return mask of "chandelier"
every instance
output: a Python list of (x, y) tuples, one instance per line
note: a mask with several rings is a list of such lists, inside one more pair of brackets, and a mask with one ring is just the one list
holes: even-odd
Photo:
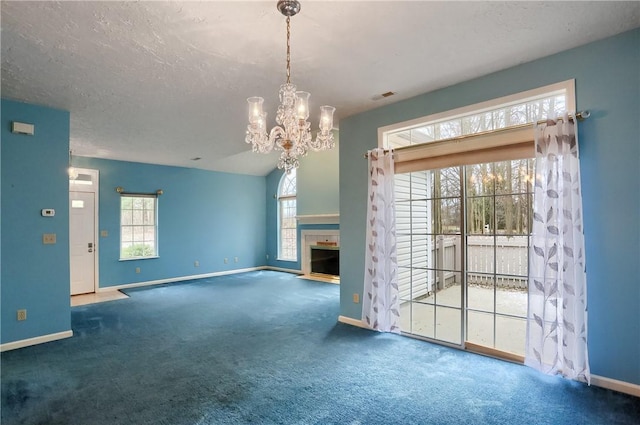
[(283, 169), (288, 173), (299, 166), (299, 157), (305, 156), (310, 149), (316, 151), (331, 149), (336, 145), (332, 134), (334, 107), (330, 106), (322, 106), (318, 132), (314, 140), (311, 136), (310, 124), (307, 120), (309, 116), (309, 101), (310, 93), (297, 90), (296, 86), (290, 82), (290, 18), (298, 13), (301, 8), (300, 3), (296, 0), (278, 0), (277, 9), (286, 17), (287, 33), (286, 68), (286, 83), (280, 86), (279, 96), (280, 102), (276, 116), (276, 125), (267, 133), (266, 114), (263, 110), (264, 99), (260, 97), (251, 97), (247, 99), (249, 110), (249, 124), (247, 128), (245, 141), (251, 144), (253, 152), (268, 153), (274, 149), (282, 151), (278, 163), (278, 168)]

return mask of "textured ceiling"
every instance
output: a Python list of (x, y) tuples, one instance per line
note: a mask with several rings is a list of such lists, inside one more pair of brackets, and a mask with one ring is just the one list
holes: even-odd
[[(285, 81), (285, 22), (272, 1), (243, 2), (21, 2), (1, 1), (2, 96), (71, 111), (71, 146), (75, 155), (192, 167), (265, 176), (275, 166), (277, 155), (254, 155), (244, 140), (247, 96), (262, 95), (271, 121), (275, 115), (279, 85)], [(292, 18), (292, 82), (311, 93), (312, 126), (317, 127), (318, 106), (325, 104), (336, 106), (336, 127), (340, 118), (562, 51), (640, 26), (640, 2), (498, 2), (302, 1), (302, 13)], [(374, 100), (387, 91), (397, 92), (394, 97)]]

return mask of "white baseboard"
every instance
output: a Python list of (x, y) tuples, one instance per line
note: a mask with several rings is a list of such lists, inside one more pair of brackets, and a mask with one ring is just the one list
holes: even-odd
[(340, 315), (338, 318), (338, 322), (370, 330), (372, 329), (369, 327), (361, 320), (354, 319), (349, 317)]
[(271, 266), (264, 266), (263, 269), (264, 269), (283, 272), (297, 274), (302, 274), (302, 271), (300, 270), (283, 268), (279, 267)]
[[(630, 383), (610, 378), (595, 375), (591, 375), (591, 385), (597, 386), (603, 388), (612, 390), (631, 395), (636, 397), (640, 397), (640, 385)], [(340, 315), (338, 318), (338, 322), (366, 329), (371, 329), (365, 325), (363, 321)]]
[(8, 351), (30, 346), (44, 343), (62, 339), (68, 338), (73, 336), (73, 331), (71, 330), (40, 336), (12, 342), (0, 344), (0, 352)]
[(592, 385), (616, 391), (628, 394), (636, 397), (640, 397), (640, 385), (630, 383), (610, 378), (600, 376), (596, 375), (591, 375), (591, 383)]
[(139, 282), (128, 284), (109, 286), (99, 288), (98, 292), (105, 292), (131, 288), (141, 287), (190, 280), (214, 277), (219, 276), (235, 274), (267, 269), (267, 266), (258, 266), (260, 267), (255, 267), (217, 272), (195, 275), (185, 276), (149, 281)]

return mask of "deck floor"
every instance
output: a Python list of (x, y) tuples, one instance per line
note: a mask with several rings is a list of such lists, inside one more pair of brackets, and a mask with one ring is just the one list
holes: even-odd
[[(524, 355), (526, 330), (527, 293), (521, 290), (495, 289), (470, 285), (468, 292), (468, 307), (466, 341), (476, 344), (519, 355)], [(403, 331), (425, 337), (438, 339), (456, 344), (461, 342), (461, 320), (460, 308), (462, 299), (460, 286), (452, 286), (422, 299), (401, 304), (401, 326)]]

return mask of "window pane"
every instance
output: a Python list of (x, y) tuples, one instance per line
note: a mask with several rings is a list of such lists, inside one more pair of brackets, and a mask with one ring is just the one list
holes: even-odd
[(469, 309), (490, 312), (494, 312), (494, 279), (492, 275), (475, 273), (468, 273), (467, 305)]
[(526, 320), (522, 318), (514, 318), (497, 315), (495, 319), (496, 329), (495, 348), (504, 351), (521, 355), (525, 355), (525, 339), (521, 337), (526, 334)]
[(435, 337), (438, 339), (456, 344), (461, 344), (461, 310), (452, 308), (436, 306), (436, 333)]
[(156, 256), (157, 252), (157, 246), (155, 241), (157, 232), (156, 225), (156, 211), (157, 201), (155, 197), (141, 196), (121, 196), (121, 241), (120, 258), (135, 258)]
[(138, 225), (143, 224), (143, 211), (141, 210), (135, 210), (135, 209), (132, 211), (133, 215), (133, 223), (134, 225)]
[[(528, 260), (529, 240), (529, 236), (497, 236), (495, 248), (496, 268), (496, 273), (525, 277), (528, 275)], [(513, 284), (518, 288), (520, 284)]]
[(469, 272), (486, 273), (493, 273), (495, 261), (494, 236), (479, 236), (471, 235), (467, 237), (467, 268)]
[(124, 210), (122, 211), (121, 212), (121, 225), (132, 225), (133, 223), (133, 214), (131, 210)]
[[(441, 221), (439, 225), (440, 232), (444, 234), (459, 234), (461, 229), (460, 201), (459, 198), (449, 198), (440, 200), (440, 204), (441, 212), (440, 217)], [(438, 223), (434, 221), (434, 225), (438, 226)]]
[(279, 223), (278, 221), (279, 231), (278, 259), (297, 261), (297, 221), (296, 217), (297, 213), (296, 208), (296, 174), (295, 169), (288, 173), (283, 174), (279, 186), (279, 198), (278, 207)]
[(144, 229), (144, 240), (148, 242), (152, 242), (155, 241), (155, 227), (153, 226), (145, 226)]
[(526, 281), (525, 279), (517, 279), (499, 276), (498, 279), (498, 286), (496, 292), (496, 312), (512, 316), (516, 316), (525, 318), (527, 314), (528, 300), (528, 295)]
[(434, 324), (435, 314), (435, 307), (431, 305), (427, 305), (413, 302), (415, 303), (406, 303), (401, 306), (401, 327), (403, 331), (417, 335), (431, 338), (435, 338), (435, 328)]
[(461, 117), (439, 122), (427, 122), (420, 126), (409, 130), (405, 129), (386, 134), (386, 148), (393, 148), (418, 144), (430, 143), (434, 141), (458, 137), (464, 135), (476, 134), (509, 127), (532, 123), (538, 120), (562, 114), (566, 109), (566, 95), (564, 91), (544, 94), (518, 103), (496, 106), (493, 110), (473, 112)]
[(460, 167), (450, 167), (438, 170), (431, 171), (428, 180), (430, 184), (431, 192), (429, 197), (436, 199), (438, 198), (453, 197), (460, 197)]
[(467, 340), (472, 343), (487, 347), (494, 347), (494, 318), (493, 314), (472, 311), (468, 311), (467, 316), (467, 320), (468, 324), (467, 329)]
[(152, 208), (151, 210), (144, 210), (143, 213), (143, 224), (148, 225), (153, 225), (155, 222), (155, 212)]
[(493, 197), (475, 197), (467, 199), (467, 232), (472, 235), (491, 235), (495, 227), (494, 222), (494, 218)]
[(144, 232), (143, 231), (143, 227), (139, 226), (133, 226), (133, 241), (136, 242), (141, 242), (144, 240), (143, 236)]
[(127, 226), (123, 226), (121, 230), (121, 240), (124, 245), (124, 242), (131, 242), (133, 239), (133, 231), (131, 227)]

